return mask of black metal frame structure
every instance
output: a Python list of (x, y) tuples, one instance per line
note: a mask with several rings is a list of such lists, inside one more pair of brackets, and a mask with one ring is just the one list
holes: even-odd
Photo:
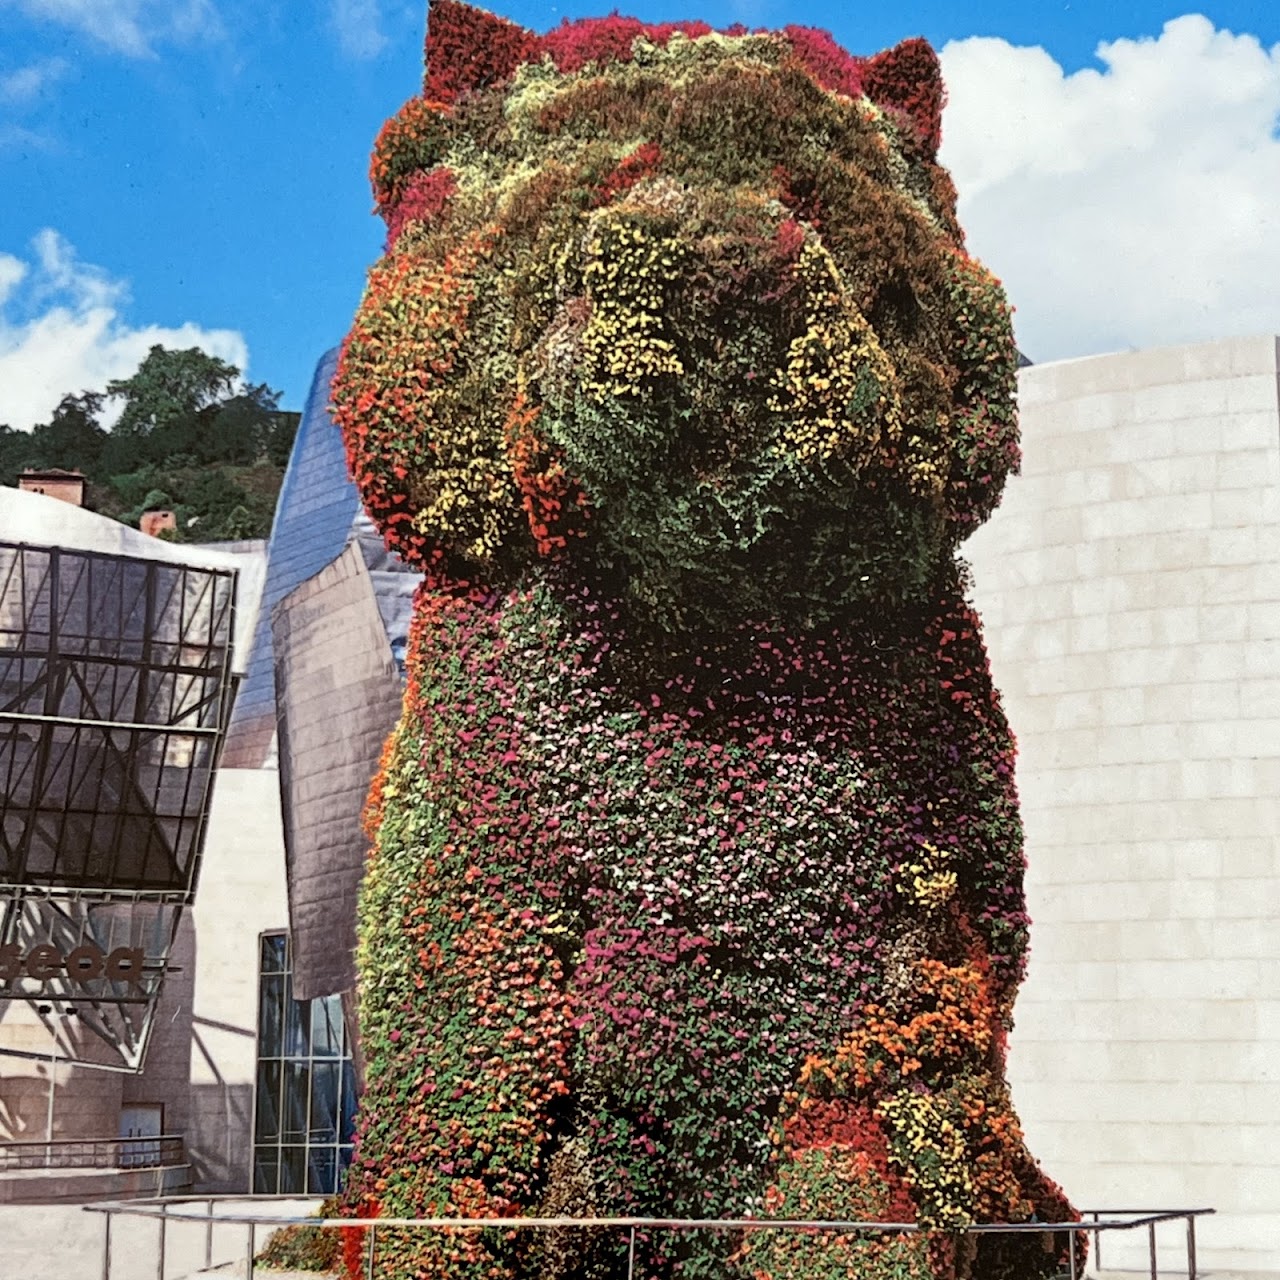
[[(232, 707), (236, 571), (133, 556), (0, 542), (0, 988), (0, 1016), (9, 1001), (26, 1001), (53, 1036), (59, 1059), (120, 1070), (139, 1071), (182, 910), (194, 897), (217, 761)], [(8, 1044), (0, 1022), (0, 1053), (45, 1057)]]

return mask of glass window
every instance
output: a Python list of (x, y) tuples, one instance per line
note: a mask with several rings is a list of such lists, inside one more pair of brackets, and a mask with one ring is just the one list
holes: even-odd
[(356, 1103), (354, 1070), (339, 996), (300, 1002), (292, 996), (291, 959), (287, 935), (280, 933), (261, 937), (258, 1051), (254, 1135), (254, 1192), (262, 1194), (334, 1194), (351, 1159)]
[(342, 1091), (339, 1117), (340, 1123), (339, 1139), (342, 1144), (351, 1144), (354, 1137), (354, 1125), (357, 1108), (357, 1102), (355, 1086), (355, 1076), (349, 1056), (343, 1063), (341, 1087)]
[(311, 1085), (310, 1126), (309, 1141), (336, 1144), (338, 1140), (338, 1112), (341, 1063), (318, 1062), (312, 1068)]
[(260, 984), (259, 1015), (259, 1056), (267, 1058), (283, 1057), (282, 1038), (285, 977), (277, 975), (262, 977)]
[(284, 934), (269, 934), (263, 936), (261, 940), (261, 970), (263, 974), (272, 973), (282, 973), (285, 969), (286, 938)]
[(279, 1149), (275, 1146), (257, 1146), (255, 1150), (254, 1175), (254, 1194), (275, 1194), (278, 1190), (278, 1172)]
[(327, 997), (311, 1001), (311, 1044), (313, 1057), (338, 1057), (343, 1056), (345, 1038), (340, 997)]
[(288, 1143), (306, 1143), (308, 1132), (308, 1088), (312, 1065), (305, 1060), (297, 1061), (291, 1060), (283, 1062), (282, 1140)]
[(257, 1143), (278, 1141), (280, 1136), (280, 1113), (282, 1072), (280, 1062), (261, 1060), (258, 1065), (256, 1097), (255, 1130), (255, 1139)]
[(300, 1002), (291, 998), (285, 1001), (285, 1032), (283, 1057), (308, 1059), (309, 1055), (311, 1012), (308, 1006), (309, 1002)]
[(310, 1146), (308, 1150), (308, 1170), (307, 1193), (312, 1194), (329, 1194), (337, 1182), (337, 1148), (329, 1146)]
[(301, 1145), (281, 1147), (280, 1159), (280, 1192), (294, 1191), (303, 1192), (306, 1186), (305, 1179), (307, 1148)]

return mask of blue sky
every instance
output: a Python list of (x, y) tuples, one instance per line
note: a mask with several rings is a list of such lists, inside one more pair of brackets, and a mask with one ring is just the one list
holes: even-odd
[[(370, 145), (381, 121), (419, 86), (424, 9), (393, 0), (0, 0), (0, 421), (27, 427), (56, 396), (127, 373), (151, 340), (206, 343), (283, 392), (286, 405), (300, 407), (317, 357), (343, 336), (382, 237), (365, 180)], [(805, 23), (829, 28), (846, 47), (867, 53), (920, 33), (942, 51), (951, 91), (945, 158), (955, 171), (972, 247), (1005, 278), (1018, 309), (1020, 341), (1036, 359), (1280, 327), (1280, 4), (1230, 0), (1196, 9), (1171, 4), (1037, 3), (846, 5), (767, 0), (680, 5), (646, 0), (622, 8), (648, 20), (701, 16), (715, 25)], [(500, 11), (536, 29), (610, 6), (513, 2)]]

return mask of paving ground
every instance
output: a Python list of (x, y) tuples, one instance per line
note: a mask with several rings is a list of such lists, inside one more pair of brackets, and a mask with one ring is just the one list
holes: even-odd
[[(0, 1280), (103, 1280), (104, 1226), (102, 1216), (74, 1205), (0, 1205)], [(166, 1263), (163, 1280), (192, 1280), (201, 1274), (221, 1280), (245, 1276), (248, 1235), (246, 1227), (218, 1224), (213, 1227), (213, 1272), (204, 1272), (206, 1229), (203, 1223), (168, 1222), (165, 1234)], [(159, 1280), (157, 1264), (159, 1233), (158, 1222), (124, 1217), (113, 1218), (110, 1280)], [(314, 1200), (271, 1207), (275, 1213), (304, 1213), (314, 1207)], [(294, 1274), (257, 1269), (257, 1275), (279, 1280), (302, 1280)], [(256, 1228), (256, 1246), (260, 1250), (271, 1229)], [(319, 1280), (315, 1273), (308, 1273), (305, 1280)]]

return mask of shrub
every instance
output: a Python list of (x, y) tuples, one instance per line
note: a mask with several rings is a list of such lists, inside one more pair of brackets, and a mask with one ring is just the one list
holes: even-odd
[[(336, 1273), (342, 1263), (342, 1238), (339, 1230), (301, 1224), (283, 1228), (273, 1233), (255, 1259), (257, 1265), (269, 1270)], [(330, 1198), (321, 1206), (317, 1216), (336, 1216), (340, 1211), (340, 1202), (335, 1198)]]

